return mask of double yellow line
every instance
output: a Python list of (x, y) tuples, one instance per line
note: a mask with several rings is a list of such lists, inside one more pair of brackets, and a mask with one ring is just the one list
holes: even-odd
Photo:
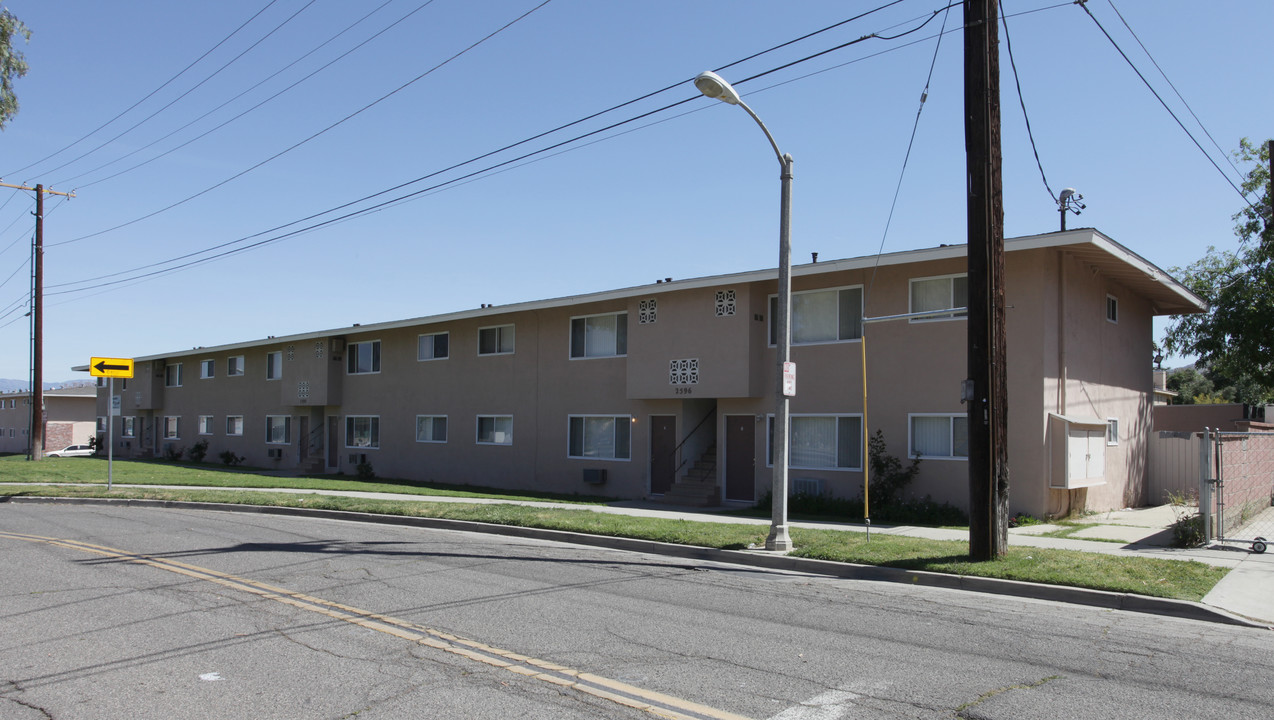
[(744, 717), (675, 697), (650, 691), (614, 680), (481, 643), (403, 620), (209, 569), (165, 558), (134, 553), (81, 541), (1, 531), (0, 537), (55, 546), (144, 565), (213, 583), (380, 632), (533, 679), (558, 685), (671, 720), (748, 720)]

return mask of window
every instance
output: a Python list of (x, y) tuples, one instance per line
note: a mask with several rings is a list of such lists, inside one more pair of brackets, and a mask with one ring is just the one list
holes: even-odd
[[(791, 415), (788, 461), (790, 467), (800, 469), (862, 470), (862, 421), (860, 415)], [(768, 464), (773, 466), (774, 418), (770, 415), (768, 426)]]
[(947, 459), (956, 458), (967, 458), (969, 451), (967, 414), (914, 414), (909, 416), (909, 456), (915, 458)]
[(231, 415), (226, 417), (226, 436), (243, 436), (243, 415)]
[[(968, 303), (968, 290), (967, 275), (962, 274), (941, 277), (914, 279), (910, 281), (910, 312), (915, 313), (936, 311), (957, 308), (966, 308)], [(967, 317), (967, 310), (925, 318), (911, 318), (910, 322), (923, 322), (940, 321)]]
[[(795, 293), (792, 295), (790, 339), (793, 345), (839, 342), (858, 339), (862, 336), (862, 289), (857, 287)], [(778, 337), (777, 319), (778, 313), (778, 297), (773, 295), (770, 299), (770, 345), (776, 345)]]
[(572, 458), (623, 460), (631, 460), (631, 444), (630, 440), (632, 420), (630, 416), (568, 416), (568, 456)]
[(135, 437), (135, 417), (129, 416), (121, 417), (121, 433), (122, 437), (129, 438)]
[(267, 415), (266, 430), (266, 444), (290, 444), (290, 434), (291, 416)]
[(477, 444), (511, 445), (513, 440), (513, 416), (477, 416)]
[(609, 314), (571, 318), (571, 339), (570, 358), (609, 357), (627, 355), (627, 313), (613, 313)]
[(1106, 320), (1112, 323), (1118, 323), (1118, 298), (1107, 294), (1106, 299)]
[(368, 448), (375, 449), (379, 447), (379, 416), (346, 416), (346, 433), (345, 440), (347, 448)]
[(515, 325), (510, 325), (479, 328), (479, 355), (502, 354), (510, 354), (514, 352)]
[(1107, 418), (1107, 429), (1106, 442), (1107, 446), (1117, 446), (1119, 443), (1119, 422), (1117, 418)]
[(101, 433), (106, 432), (107, 428), (106, 421), (107, 423), (106, 417), (102, 416), (98, 416), (96, 424), (96, 432)]
[(180, 416), (164, 416), (163, 437), (166, 439), (179, 439), (180, 421)]
[(423, 334), (418, 337), (418, 361), (434, 360), (447, 358), (449, 353), (449, 333), (444, 332), (440, 333)]
[(416, 441), (422, 443), (447, 443), (447, 416), (437, 416), (417, 415), (416, 420)]
[(165, 387), (178, 387), (182, 386), (182, 363), (177, 363), (173, 364), (169, 364), (165, 366)]
[(266, 380), (276, 380), (281, 378), (282, 372), (282, 351), (275, 351), (266, 353)]
[(213, 423), (214, 417), (210, 415), (201, 415), (198, 419), (198, 434), (203, 435), (210, 435), (214, 434), (214, 428)]
[(354, 343), (350, 343), (347, 348), (347, 374), (362, 374), (379, 373), (381, 366), (381, 344), (379, 340)]
[(244, 355), (227, 357), (227, 376), (242, 376), (244, 373)]
[(205, 359), (200, 362), (200, 379), (209, 379), (215, 377), (215, 361), (212, 359)]

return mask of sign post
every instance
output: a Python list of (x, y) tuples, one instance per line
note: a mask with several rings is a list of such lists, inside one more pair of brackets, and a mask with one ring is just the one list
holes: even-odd
[(121, 399), (115, 395), (113, 389), (113, 380), (118, 377), (127, 379), (134, 377), (134, 361), (130, 358), (107, 358), (91, 357), (89, 366), (91, 376), (108, 378), (108, 406), (106, 420), (107, 427), (108, 467), (108, 492), (113, 488), (113, 431), (115, 420), (120, 414)]

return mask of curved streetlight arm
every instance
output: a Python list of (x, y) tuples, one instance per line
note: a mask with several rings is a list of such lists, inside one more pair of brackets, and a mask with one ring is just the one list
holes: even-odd
[(753, 119), (765, 134), (771, 145), (781, 166), (786, 169), (785, 157), (778, 146), (776, 141), (766, 126), (756, 113), (744, 102), (741, 99), (738, 103)]

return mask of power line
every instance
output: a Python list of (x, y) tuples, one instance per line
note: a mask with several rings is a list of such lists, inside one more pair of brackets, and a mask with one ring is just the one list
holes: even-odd
[(1057, 194), (1052, 191), (1045, 174), (1034, 137), (1026, 107), (1013, 52), (1011, 38), (1007, 23), (1007, 18), (1003, 13), (1003, 6), (1000, 5), (1001, 19), (1005, 32), (1006, 47), (1008, 52), (1016, 89), (1023, 115), (1030, 145), (1045, 188), (1055, 204), (1059, 201)]
[(1168, 77), (1114, 4), (1112, 0), (1108, 0), (1109, 4), (1125, 27), (1134, 38), (1143, 51), (1194, 119), (1217, 150), (1229, 163), (1239, 177), (1243, 177), (1243, 173), (1239, 170), (1228, 153), (1221, 148), (1188, 103)]
[[(383, 209), (389, 206), (442, 189), (544, 153), (695, 100), (699, 96), (694, 96), (532, 152), (408, 194), (282, 235), (187, 263), (124, 279), (51, 294), (64, 294), (80, 292), (182, 269), (240, 252)], [(64, 287), (96, 281), (166, 265), (234, 245), (344, 209), (472, 163), (498, 153), (633, 103), (682, 85), (686, 81), (680, 81), (665, 88), (546, 132), (469, 160), (307, 217), (248, 236), (166, 260), (127, 270), (49, 287)], [(838, 49), (874, 38), (879, 39), (878, 35), (873, 33), (832, 48)], [(791, 44), (790, 40), (764, 52), (752, 55), (746, 60)], [(841, 22), (805, 36), (809, 37), (845, 24)], [(802, 62), (824, 55), (830, 51), (822, 51), (796, 62)], [(767, 71), (740, 82), (739, 84), (772, 73)], [(855, 16), (860, 19), (889, 5)], [(909, 34), (928, 24), (927, 19), (922, 25), (898, 36)], [(721, 67), (724, 69), (745, 61), (741, 60)], [(65, 244), (83, 239), (78, 238), (58, 244)], [(789, 67), (795, 63), (788, 63), (782, 67)]]
[(929, 91), (951, 5), (945, 9), (942, 27), (938, 33), (933, 55), (922, 93), (908, 144), (885, 225), (870, 281), (864, 295), (864, 304), (873, 286), (882, 253), (898, 200), (921, 117)]
[(214, 78), (255, 48), (314, 4), (318, 0), (312, 0), (244, 50), (207, 76), (178, 96), (117, 135), (75, 158), (47, 171), (49, 173), (58, 171), (98, 151), (123, 137), (174, 105)]
[[(115, 178), (149, 164), (197, 141), (241, 118), (279, 97), (357, 50), (413, 15), (435, 0), (427, 0), (424, 3), (341, 55), (253, 106), (189, 140), (137, 164), (80, 186), (87, 187)], [(386, 0), (381, 5), (291, 62), (238, 94), (182, 126), (159, 138), (122, 156), (84, 172), (56, 183), (62, 185), (110, 166), (147, 149), (188, 128), (251, 92), (286, 71), (335, 40), (390, 4), (394, 0)]]
[(1109, 41), (1168, 113), (1177, 123), (1208, 161), (1235, 191), (1250, 207), (1254, 207), (1242, 191), (1220, 167), (1210, 155), (1204, 149), (1195, 137), (1167, 104), (1109, 33), (1089, 9), (1086, 4), (1087, 0), (1077, 0), (1077, 3), (1094, 22)]
[[(74, 293), (125, 283), (182, 269), (262, 246), (382, 209), (456, 184), (608, 131), (698, 99), (696, 95), (519, 156), (431, 186), (280, 235), (175, 266), (95, 285), (58, 292), (51, 295)], [(527, 139), (415, 179), (286, 224), (184, 255), (132, 269), (50, 287), (68, 287), (167, 265), (225, 248), (339, 211), (437, 176), (601, 115), (680, 86), (688, 81), (680, 81), (662, 89)], [(750, 77), (735, 84), (741, 84), (769, 75), (778, 70), (823, 56), (830, 52), (872, 39), (884, 39), (875, 32)], [(893, 37), (898, 38), (918, 31), (946, 8), (939, 8), (918, 26)], [(792, 44), (788, 42), (771, 48), (768, 52)], [(819, 31), (824, 32), (845, 23), (841, 22)], [(722, 69), (741, 63), (741, 60), (725, 65)], [(887, 6), (856, 16), (860, 18)], [(59, 244), (75, 242), (86, 238), (77, 238)], [(754, 58), (765, 53), (757, 53), (744, 60)]]
[(391, 91), (323, 129), (259, 162), (207, 188), (176, 202), (130, 221), (125, 222), (110, 228), (62, 242), (56, 245), (62, 245), (80, 241), (118, 230), (155, 216), (198, 198), (243, 176), (304, 145), (366, 111), (403, 90), (502, 32), (546, 5), (553, 0), (543, 0), (541, 3), (491, 33)]
[(270, 0), (266, 5), (219, 42), (165, 82), (129, 107), (87, 134), (51, 154), (24, 167), (7, 174), (11, 175), (23, 172), (67, 150), (94, 135), (140, 105), (180, 77), (239, 32), (279, 0)]

